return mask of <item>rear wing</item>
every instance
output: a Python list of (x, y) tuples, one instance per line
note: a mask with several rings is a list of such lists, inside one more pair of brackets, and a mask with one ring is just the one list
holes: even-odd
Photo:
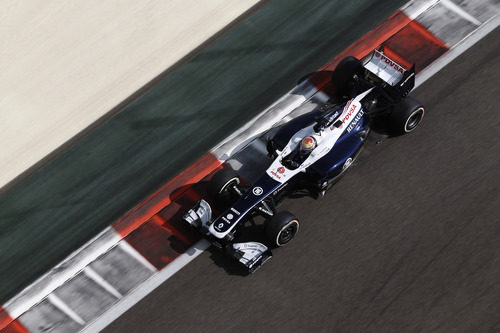
[(398, 101), (401, 97), (405, 97), (413, 88), (415, 84), (415, 64), (410, 69), (406, 69), (395, 61), (386, 56), (382, 51), (374, 50), (369, 56), (364, 59), (363, 64), (364, 68), (372, 74), (384, 82), (384, 88), (390, 97)]
[(364, 67), (369, 71), (390, 85), (393, 86), (400, 81), (404, 74), (405, 70), (403, 67), (388, 57), (378, 50), (374, 50), (367, 58), (364, 63)]

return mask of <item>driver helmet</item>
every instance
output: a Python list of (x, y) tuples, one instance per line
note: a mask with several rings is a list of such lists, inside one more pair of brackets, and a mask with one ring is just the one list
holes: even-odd
[(308, 137), (303, 138), (300, 145), (300, 151), (303, 153), (309, 153), (311, 152), (316, 148), (317, 144), (315, 139), (311, 136), (306, 136)]

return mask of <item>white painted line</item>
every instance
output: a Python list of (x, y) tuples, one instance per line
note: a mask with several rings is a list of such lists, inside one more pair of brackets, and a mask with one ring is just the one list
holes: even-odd
[(41, 277), (10, 300), (4, 305), (4, 309), (9, 313), (11, 317), (16, 318), (20, 316), (27, 311), (33, 306), (38, 303), (57, 288), (76, 275), (99, 256), (105, 253), (119, 242), (121, 238), (112, 227), (108, 227), (80, 248), (74, 252), (66, 259)]
[(47, 298), (52, 304), (60, 310), (67, 315), (74, 321), (83, 326), (87, 323), (75, 312), (65, 303), (58, 297), (54, 294), (50, 294)]
[(463, 9), (450, 0), (440, 0), (440, 4), (441, 4), (449, 10), (460, 16), (466, 20), (472, 23), (477, 26), (481, 26), (481, 22), (477, 19), (468, 13)]
[(219, 160), (224, 161), (226, 160), (237, 151), (241, 150), (254, 139), (271, 128), (276, 123), (285, 116), (299, 106), (312, 97), (317, 91), (316, 87), (306, 80), (295, 87), (277, 101), (256, 116), (250, 121), (242, 127), (237, 130), (210, 150)]
[(435, 61), (416, 76), (415, 88), (422, 84), (431, 77), (448, 64), (492, 31), (500, 25), (500, 14), (497, 14), (463, 39), (452, 47), (451, 49)]
[(102, 315), (84, 328), (83, 328), (81, 332), (97, 332), (103, 329), (154, 290), (173, 275), (206, 250), (211, 245), (205, 240), (201, 240), (177, 258), (165, 268), (154, 275), (121, 299), (112, 307)]
[(83, 271), (85, 275), (86, 275), (104, 289), (108, 292), (114, 296), (119, 299), (123, 297), (123, 295), (115, 288), (94, 270), (89, 266), (87, 266)]
[(412, 20), (414, 20), (423, 13), (430, 9), (439, 3), (440, 0), (415, 0), (408, 3), (401, 8), (402, 11)]
[(122, 240), (118, 245), (120, 248), (126, 252), (135, 259), (148, 269), (153, 272), (157, 272), (157, 271), (156, 267), (152, 265), (149, 261), (130, 245), (126, 240)]

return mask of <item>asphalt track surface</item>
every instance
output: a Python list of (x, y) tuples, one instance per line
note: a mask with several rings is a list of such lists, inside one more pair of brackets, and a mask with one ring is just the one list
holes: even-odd
[[(292, 88), (300, 77), (317, 69), (399, 8), (406, 0), (377, 1), (367, 0), (352, 2), (324, 0), (276, 0), (266, 3), (202, 49), (173, 70), (168, 70), (149, 87), (127, 102), (113, 118), (109, 119), (17, 185), (0, 195), (0, 302), (4, 302), (132, 208), (207, 151)], [(357, 24), (358, 15), (364, 18), (362, 24)]]
[(353, 168), (322, 200), (304, 198), (287, 201), (280, 207), (295, 212), (302, 222), (300, 230), (293, 242), (281, 249), (254, 275), (243, 277), (228, 259), (216, 252), (207, 251), (109, 326), (104, 332), (444, 332), (500, 332), (500, 212), (500, 141), (498, 135), (500, 116), (498, 112), (500, 64), (500, 29), (498, 28), (412, 93), (426, 105), (425, 120), (415, 132), (403, 137), (385, 139), (378, 135), (373, 136)]

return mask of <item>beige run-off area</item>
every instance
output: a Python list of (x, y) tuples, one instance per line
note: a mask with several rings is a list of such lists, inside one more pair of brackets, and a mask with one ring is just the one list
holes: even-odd
[(64, 1), (56, 0), (3, 0), (0, 7), (0, 188), (109, 111), (148, 82), (202, 43), (258, 2), (257, 0), (167, 0), (107, 0)]

